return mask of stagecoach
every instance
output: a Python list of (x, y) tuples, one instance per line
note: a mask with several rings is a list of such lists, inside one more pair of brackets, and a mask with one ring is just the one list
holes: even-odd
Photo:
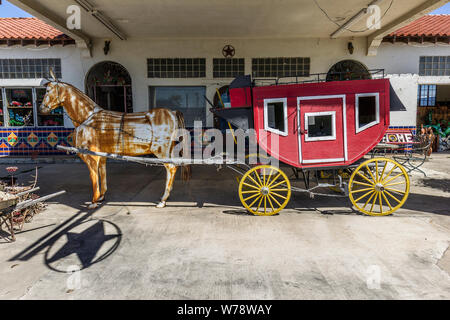
[[(409, 178), (405, 169), (396, 161), (386, 158), (363, 159), (381, 141), (389, 126), (390, 104), (390, 84), (388, 79), (365, 79), (359, 80), (300, 83), (280, 83), (280, 79), (275, 79), (273, 84), (257, 85), (247, 76), (238, 78), (232, 82), (229, 88), (231, 108), (211, 109), (213, 113), (242, 129), (255, 128), (258, 145), (270, 155), (284, 164), (278, 168), (265, 165), (251, 167), (244, 173), (239, 185), (239, 197), (244, 207), (255, 215), (271, 215), (279, 212), (288, 204), (292, 191), (309, 193), (312, 197), (317, 195), (348, 197), (355, 208), (365, 214), (379, 216), (391, 214), (405, 204), (409, 191)], [(294, 187), (283, 169), (293, 170), (293, 177), (297, 179), (302, 175), (304, 188)]]
[[(202, 160), (161, 158), (157, 159), (114, 154), (79, 148), (63, 147), (58, 148), (72, 152), (150, 164), (173, 164), (177, 166), (191, 164), (225, 165), (242, 175), (239, 180), (238, 193), (243, 206), (254, 215), (275, 215), (288, 205), (292, 192), (305, 192), (312, 196), (348, 197), (355, 209), (367, 215), (382, 216), (391, 214), (405, 204), (409, 191), (409, 177), (402, 165), (389, 158), (363, 159), (382, 139), (389, 126), (390, 104), (390, 81), (384, 78), (341, 81), (325, 81), (282, 83), (278, 78), (272, 83), (266, 82), (259, 84), (248, 76), (243, 76), (234, 80), (229, 87), (231, 106), (227, 108), (211, 108), (212, 113), (236, 127), (246, 130), (255, 128), (257, 144), (268, 154), (282, 163), (279, 167), (267, 165), (254, 165), (218, 157)], [(294, 186), (285, 172), (292, 172), (295, 179), (303, 178), (303, 186)]]

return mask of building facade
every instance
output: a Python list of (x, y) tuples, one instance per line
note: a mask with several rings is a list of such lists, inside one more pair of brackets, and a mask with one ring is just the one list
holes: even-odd
[(72, 145), (72, 122), (61, 110), (57, 110), (51, 115), (39, 115), (38, 108), (44, 94), (43, 85), (50, 66), (62, 81), (72, 84), (87, 94), (103, 107), (114, 111), (135, 112), (145, 111), (155, 107), (166, 107), (183, 111), (188, 126), (193, 126), (194, 121), (201, 121), (206, 128), (216, 126), (213, 114), (209, 112), (210, 104), (220, 105), (219, 93), (226, 105), (226, 88), (237, 75), (250, 75), (261, 84), (268, 79), (281, 77), (280, 82), (299, 81), (329, 80), (338, 75), (348, 79), (355, 76), (388, 77), (391, 83), (391, 127), (393, 131), (404, 132), (416, 129), (421, 107), (432, 107), (438, 102), (450, 102), (450, 60), (449, 29), (446, 33), (439, 30), (440, 25), (449, 25), (450, 16), (435, 16), (434, 22), (427, 22), (435, 27), (432, 31), (422, 30), (423, 22), (409, 27), (406, 33), (400, 30), (385, 37), (375, 56), (367, 55), (367, 38), (235, 39), (147, 39), (131, 38), (125, 42), (94, 39), (92, 43), (91, 56), (87, 57), (71, 38), (49, 27), (41, 34), (35, 34), (31, 27), (37, 20), (33, 18), (16, 19), (22, 24), (22, 32), (17, 35), (11, 33), (5, 25), (18, 22), (13, 19), (0, 19), (0, 104), (2, 108), (0, 135), (0, 156), (51, 155), (60, 153), (55, 149), (56, 145)]

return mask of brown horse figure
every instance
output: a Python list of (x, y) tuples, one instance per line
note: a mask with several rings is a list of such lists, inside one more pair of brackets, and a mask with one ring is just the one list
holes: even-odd
[[(105, 110), (99, 106), (86, 95), (72, 85), (57, 80), (54, 73), (50, 71), (53, 80), (46, 84), (47, 90), (40, 108), (40, 112), (47, 114), (52, 110), (62, 105), (75, 126), (74, 135), (74, 147), (85, 149), (96, 152), (104, 152), (132, 156), (152, 154), (159, 158), (170, 158), (177, 139), (176, 134), (177, 130), (185, 127), (182, 113), (162, 108), (153, 109), (147, 112), (131, 113), (129, 114)], [(89, 206), (90, 210), (97, 207), (99, 202), (103, 201), (107, 190), (106, 169), (106, 158), (98, 156), (79, 154), (80, 158), (85, 162), (88, 167), (93, 188), (93, 195), (92, 202)], [(167, 172), (165, 191), (157, 207), (163, 209), (172, 189), (177, 166), (170, 164), (164, 164)], [(182, 176), (185, 181), (190, 177), (190, 166), (183, 166)], [(189, 139), (185, 134), (182, 139)]]

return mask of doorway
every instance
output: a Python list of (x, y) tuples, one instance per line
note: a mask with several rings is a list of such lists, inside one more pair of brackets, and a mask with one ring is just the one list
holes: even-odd
[(347, 161), (347, 153), (346, 130), (345, 122), (346, 116), (345, 96), (338, 95), (334, 96), (299, 97), (297, 100), (298, 106), (299, 136), (299, 147), (300, 163), (306, 164), (321, 163), (327, 163)]
[(89, 70), (86, 81), (86, 92), (90, 98), (94, 100), (98, 105), (107, 110), (120, 112), (133, 113), (132, 98), (132, 93), (131, 78), (127, 70), (123, 66), (118, 63), (110, 61), (104, 61), (95, 65)]

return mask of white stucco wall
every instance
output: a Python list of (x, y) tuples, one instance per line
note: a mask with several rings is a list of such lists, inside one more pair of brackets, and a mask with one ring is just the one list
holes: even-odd
[[(108, 60), (120, 63), (128, 70), (132, 78), (133, 102), (134, 111), (143, 111), (149, 108), (148, 87), (160, 85), (199, 85), (207, 87), (207, 96), (211, 101), (217, 88), (229, 84), (232, 79), (214, 79), (212, 73), (212, 58), (222, 58), (222, 48), (227, 44), (232, 44), (236, 50), (235, 58), (246, 58), (245, 74), (251, 74), (251, 59), (259, 57), (311, 57), (311, 73), (326, 73), (336, 63), (345, 59), (353, 59), (361, 62), (371, 69), (385, 69), (395, 91), (407, 110), (391, 112), (391, 126), (414, 126), (416, 122), (418, 84), (435, 83), (450, 83), (450, 77), (418, 77), (419, 57), (423, 55), (430, 56), (450, 55), (450, 46), (436, 45), (424, 45), (382, 44), (376, 57), (367, 57), (365, 39), (340, 39), (336, 40), (326, 39), (240, 39), (228, 40), (224, 39), (166, 40), (133, 39), (125, 41), (112, 40), (110, 53), (105, 56), (103, 52), (104, 39), (97, 39), (94, 43), (93, 58), (82, 58), (79, 50), (75, 46), (43, 48), (25, 47), (0, 47), (0, 58), (61, 58), (63, 80), (76, 86), (84, 91), (84, 79), (90, 68), (98, 62)], [(206, 58), (206, 78), (196, 79), (147, 79), (147, 58), (168, 58), (183, 57)], [(355, 48), (354, 54), (350, 55), (347, 49), (348, 41), (352, 41)], [(212, 114), (207, 111), (207, 126), (212, 126)], [(0, 86), (6, 81), (0, 79)]]

